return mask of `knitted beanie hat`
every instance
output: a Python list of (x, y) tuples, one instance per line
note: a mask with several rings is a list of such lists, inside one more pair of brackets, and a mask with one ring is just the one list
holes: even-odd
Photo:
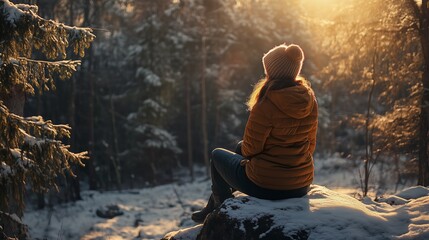
[(302, 50), (298, 45), (292, 44), (288, 46), (283, 44), (272, 49), (267, 53), (263, 56), (262, 60), (266, 76), (272, 79), (281, 78), (290, 78), (294, 79), (297, 77), (301, 70), (304, 58), (304, 54)]

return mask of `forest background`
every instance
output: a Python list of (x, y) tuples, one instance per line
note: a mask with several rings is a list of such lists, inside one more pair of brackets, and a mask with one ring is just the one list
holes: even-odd
[(427, 1), (417, 2), (410, 0), (393, 1), (369, 0), (326, 1), (272, 0), (156, 0), (30, 0), (13, 2), (39, 5), (39, 16), (72, 25), (92, 28), (96, 37), (77, 72), (67, 81), (56, 81), (56, 91), (35, 91), (34, 95), (26, 95), (24, 116), (40, 115), (57, 123), (68, 123), (72, 128), (72, 138), (65, 140), (73, 152), (88, 151), (89, 159), (84, 160), (86, 167), (73, 166), (77, 177), (58, 178), (60, 193), (52, 192), (48, 195), (38, 194), (37, 203), (42, 208), (45, 204), (80, 199), (80, 189), (105, 190), (133, 188), (171, 182), (179, 168), (188, 168), (191, 180), (195, 178), (194, 165), (208, 165), (210, 150), (216, 147), (232, 148), (242, 137), (248, 114), (245, 102), (254, 85), (263, 75), (261, 56), (275, 45), (297, 43), (304, 49), (306, 59), (302, 75), (310, 81), (316, 93), (320, 110), (316, 161), (330, 155), (337, 155), (349, 159), (351, 165), (360, 173), (362, 191), (368, 190), (367, 182), (373, 166), (377, 163), (377, 188), (408, 183), (428, 185), (427, 128), (426, 90), (428, 82), (428, 34), (424, 20)]

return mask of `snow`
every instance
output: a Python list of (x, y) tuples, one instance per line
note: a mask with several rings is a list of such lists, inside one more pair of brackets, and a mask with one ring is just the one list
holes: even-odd
[(127, 117), (127, 120), (132, 121), (136, 119), (137, 119), (138, 115), (136, 112), (132, 112), (134, 113), (130, 113)]
[(315, 169), (315, 173), (314, 180), (317, 184), (337, 188), (351, 188), (352, 185), (358, 188), (359, 181), (359, 177), (355, 167), (352, 166), (353, 162), (347, 159), (342, 158), (336, 155), (325, 159), (322, 159), (316, 156), (314, 159)]
[[(209, 182), (201, 180), (181, 185), (172, 184), (132, 191), (126, 191), (120, 192), (114, 191), (101, 193), (93, 191), (82, 192), (83, 201), (79, 201), (55, 206), (50, 210), (34, 211), (29, 211), (24, 214), (24, 222), (29, 225), (32, 238), (51, 239), (133, 239), (140, 235), (139, 239), (161, 239), (166, 233), (180, 228), (194, 226), (194, 222), (190, 221), (190, 213), (200, 208), (206, 202), (201, 198), (209, 195), (210, 187)], [(116, 203), (125, 214), (111, 219), (104, 219), (97, 217), (95, 213), (96, 209)], [(137, 225), (138, 220), (142, 220)]]
[(22, 222), (20, 218), (15, 214), (9, 215), (11, 214), (8, 214), (15, 222), (20, 223)]
[(37, 5), (21, 4), (15, 4), (16, 7), (23, 11), (32, 11), (33, 13), (37, 13), (38, 11), (38, 7)]
[(33, 167), (33, 161), (25, 156), (25, 155), (21, 154), (21, 149), (17, 148), (10, 148), (9, 150), (15, 161), (13, 164), (15, 165), (14, 168), (10, 168), (12, 167), (7, 163), (3, 161), (1, 162), (0, 169), (0, 181), (5, 181), (7, 182), (11, 177), (12, 179), (17, 172), (16, 166), (17, 167), (19, 167), (19, 172), (26, 172), (29, 168)]
[(153, 116), (155, 114), (166, 113), (166, 109), (162, 106), (156, 101), (152, 99), (147, 99), (143, 101), (142, 106), (143, 109), (150, 109)]
[(16, 7), (16, 5), (12, 3), (8, 0), (3, 0), (3, 14), (7, 15), (6, 19), (10, 24), (15, 25), (15, 24), (21, 17), (24, 13), (24, 11)]
[(144, 135), (147, 136), (142, 145), (142, 147), (151, 148), (168, 149), (173, 151), (177, 153), (181, 153), (182, 151), (181, 149), (177, 147), (176, 137), (171, 134), (167, 131), (156, 126), (148, 124), (144, 124), (137, 126), (134, 130), (136, 132)]
[(11, 167), (4, 162), (1, 162), (0, 169), (0, 179), (4, 179), (11, 174), (12, 174), (12, 172)]
[(132, 46), (128, 46), (128, 48), (129, 56), (134, 57), (137, 55), (139, 55), (144, 50), (143, 46), (139, 45), (130, 45)]
[(411, 187), (407, 188), (396, 194), (397, 197), (400, 197), (404, 199), (414, 199), (419, 198), (425, 196), (429, 196), (429, 189), (422, 186), (413, 186), (415, 187)]
[[(0, 213), (1, 213), (11, 218), (11, 220), (15, 221), (17, 223), (22, 224), (22, 220), (16, 215), (18, 214), (13, 213), (15, 214), (11, 214), (4, 212), (0, 211)], [(0, 229), (1, 231), (1, 227)]]
[[(60, 141), (49, 139), (45, 139), (37, 138), (25, 132), (24, 130), (20, 129), (19, 130), (23, 136), (24, 142), (30, 146), (37, 146), (41, 151), (41, 146), (49, 142), (56, 142), (60, 143)], [(50, 128), (45, 124), (43, 127), (44, 129), (49, 130), (54, 133), (56, 134), (57, 133), (55, 129), (54, 128)], [(54, 125), (57, 127), (62, 127), (68, 129), (69, 129), (69, 126), (65, 125)]]
[(160, 77), (155, 74), (151, 71), (145, 68), (141, 67), (139, 67), (136, 71), (136, 78), (140, 78), (143, 77), (143, 79), (144, 83), (151, 86), (158, 87), (162, 85)]
[[(316, 173), (315, 182), (308, 196), (303, 198), (274, 201), (263, 200), (249, 197), (241, 193), (227, 203), (230, 207), (234, 204), (238, 204), (241, 198), (252, 199), (241, 207), (245, 210), (232, 213), (244, 218), (257, 219), (257, 213), (268, 213), (272, 215), (274, 222), (284, 223), (284, 232), (301, 227), (312, 229), (310, 239), (342, 239), (346, 236), (351, 239), (429, 239), (429, 189), (422, 187), (410, 187), (394, 195), (387, 195), (380, 197), (375, 201), (368, 197), (361, 200), (351, 197), (360, 191), (356, 181), (356, 172), (350, 166), (349, 160), (333, 156), (324, 160), (315, 160)], [(161, 239), (166, 233), (175, 231), (177, 239), (187, 240), (194, 239), (201, 227), (190, 220), (190, 214), (204, 206), (210, 193), (210, 183), (207, 179), (199, 178), (193, 182), (175, 183), (149, 188), (118, 192), (114, 191), (104, 192), (86, 191), (82, 192), (83, 201), (52, 206), (52, 209), (38, 210), (27, 209), (23, 221), (29, 225), (30, 233), (33, 238), (54, 239)], [(95, 210), (114, 203), (125, 213), (112, 219), (103, 219), (96, 216)], [(332, 190), (319, 185), (327, 185)]]
[(17, 148), (9, 148), (10, 152), (15, 159), (15, 165), (21, 166), (19, 167), (23, 170), (30, 168), (33, 164), (33, 161), (25, 156), (24, 154), (23, 156), (21, 149)]
[(391, 196), (384, 198), (382, 197), (377, 200), (379, 202), (383, 202), (387, 203), (391, 205), (402, 205), (408, 203), (409, 201), (403, 198), (396, 196)]
[(29, 145), (32, 146), (36, 145), (36, 144), (40, 146), (40, 144), (44, 142), (43, 140), (37, 139), (37, 138), (26, 133), (24, 130), (20, 129), (19, 130), (24, 137), (24, 142)]
[[(36, 5), (20, 4), (14, 4), (8, 0), (0, 0), (3, 4), (3, 14), (7, 17), (4, 19), (12, 25), (12, 26), (16, 26), (16, 24), (23, 15), (29, 14), (36, 18), (42, 19), (34, 13), (38, 13), (38, 8)], [(62, 24), (56, 23), (52, 21), (48, 22), (51, 24), (55, 24), (56, 26), (60, 26), (70, 32), (70, 39), (73, 40), (79, 38), (83, 35), (90, 36), (91, 38), (95, 38), (95, 35), (90, 32), (93, 31), (89, 28), (72, 27)], [(48, 21), (48, 20), (43, 19), (44, 21)]]
[(173, 12), (177, 10), (179, 8), (176, 6), (172, 7), (170, 7), (170, 8), (164, 11), (164, 14), (167, 16), (171, 16)]
[(175, 47), (179, 49), (183, 48), (186, 43), (194, 41), (194, 39), (186, 34), (181, 32), (178, 32), (174, 34), (176, 35), (169, 35), (168, 37), (172, 42)]
[[(339, 193), (318, 185), (314, 185), (307, 196), (303, 198), (293, 199), (278, 201), (268, 201), (242, 195), (239, 197), (228, 202), (225, 211), (231, 217), (242, 219), (253, 219), (256, 213), (262, 213), (271, 215), (274, 223), (273, 228), (282, 227), (285, 234), (301, 229), (312, 230), (309, 239), (342, 239), (345, 234), (352, 239), (384, 239), (407, 232), (407, 226), (403, 224), (405, 221), (405, 217), (395, 219), (396, 214), (391, 214), (392, 208), (389, 204), (384, 205), (382, 210), (391, 210), (386, 213), (374, 211), (372, 204), (368, 205), (364, 204), (358, 200), (347, 195)], [(242, 197), (246, 197), (251, 200), (243, 204), (241, 200)], [(240, 204), (240, 211), (233, 211), (234, 207)]]

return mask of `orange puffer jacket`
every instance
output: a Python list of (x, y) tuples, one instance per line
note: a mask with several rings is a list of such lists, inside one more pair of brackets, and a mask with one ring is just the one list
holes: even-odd
[(314, 171), (313, 160), (313, 153), (315, 149), (318, 120), (318, 108), (316, 99), (314, 93), (310, 87), (303, 85), (294, 86), (282, 89), (269, 91), (265, 100), (255, 105), (251, 111), (245, 130), (242, 146), (242, 152), (245, 157), (250, 160), (246, 165), (246, 173), (250, 180), (262, 187), (277, 190), (291, 190), (307, 186), (311, 184), (313, 180)]

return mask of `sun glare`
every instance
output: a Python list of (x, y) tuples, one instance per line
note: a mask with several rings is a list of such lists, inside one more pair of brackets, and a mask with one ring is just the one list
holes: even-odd
[(311, 4), (315, 6), (329, 6), (337, 3), (339, 1), (333, 0), (304, 0), (301, 2), (305, 2), (307, 4)]
[(301, 3), (305, 10), (306, 9), (307, 14), (315, 18), (319, 18), (328, 19), (332, 17), (333, 15), (333, 11), (337, 11), (343, 6), (345, 6), (351, 4), (357, 0), (345, 0), (341, 1), (333, 0), (302, 0)]

